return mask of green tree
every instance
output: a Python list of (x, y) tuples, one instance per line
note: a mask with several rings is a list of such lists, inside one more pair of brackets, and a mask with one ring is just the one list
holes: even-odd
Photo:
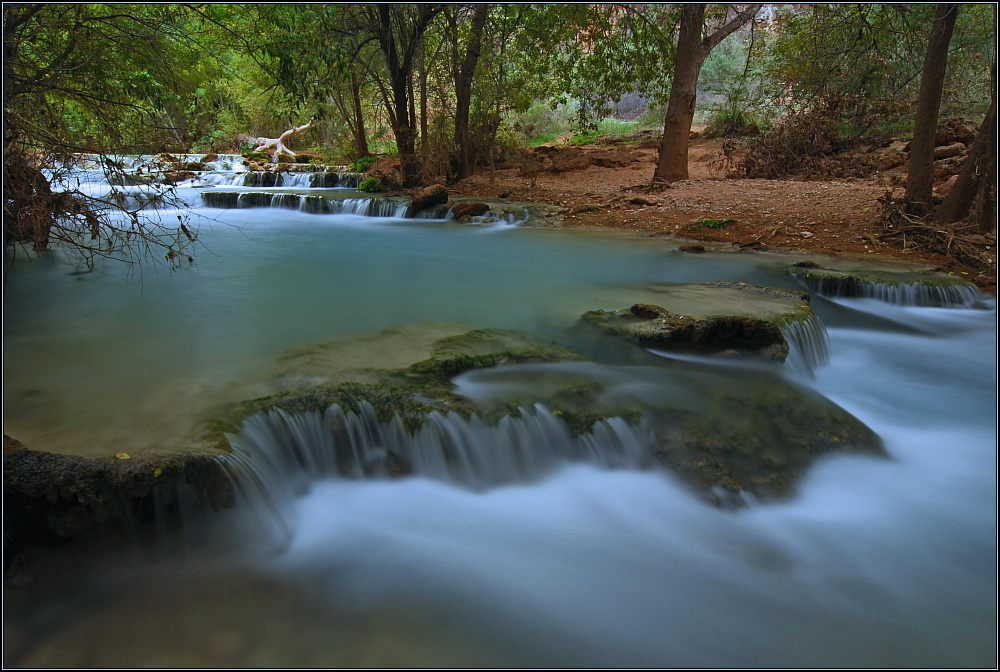
[(688, 179), (688, 154), (690, 131), (694, 116), (697, 93), (697, 83), (702, 66), (710, 53), (720, 42), (752, 19), (761, 5), (753, 5), (725, 14), (722, 18), (723, 23), (706, 35), (706, 4), (688, 4), (683, 6), (679, 30), (671, 85), (659, 155), (653, 181), (666, 182)]
[[(90, 264), (97, 256), (109, 256), (132, 262), (163, 256), (171, 263), (186, 257), (197, 236), (183, 221), (170, 225), (139, 214), (144, 204), (120, 199), (121, 191), (112, 190), (111, 197), (100, 200), (71, 187), (53, 188), (61, 167), (69, 165), (79, 153), (96, 153), (111, 185), (124, 185), (122, 167), (109, 155), (148, 150), (170, 142), (175, 128), (165, 117), (166, 104), (181, 87), (168, 56), (176, 51), (181, 34), (177, 28), (183, 10), (172, 6), (115, 5), (5, 4), (3, 8), (4, 208), (3, 216), (5, 249), (28, 245), (41, 250), (58, 240), (79, 251)], [(168, 189), (151, 198), (168, 198)]]

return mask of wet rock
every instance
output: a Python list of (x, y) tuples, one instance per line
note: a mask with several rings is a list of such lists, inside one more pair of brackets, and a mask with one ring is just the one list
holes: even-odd
[(678, 247), (678, 251), (689, 253), (704, 253), (706, 250), (703, 245), (693, 244), (685, 244)]
[(436, 184), (428, 187), (413, 189), (410, 193), (412, 200), (411, 208), (415, 211), (420, 211), (441, 204), (447, 203), (448, 199), (448, 190), (442, 185)]
[(161, 179), (162, 183), (169, 185), (174, 185), (197, 177), (196, 173), (186, 170), (179, 170), (175, 171), (170, 171), (164, 174)]
[(789, 269), (789, 274), (800, 281), (811, 291), (825, 296), (844, 297), (877, 298), (900, 305), (941, 306), (979, 306), (979, 293), (974, 284), (957, 277), (928, 271), (905, 270), (876, 267), (831, 269), (816, 265), (806, 267), (797, 264)]
[(886, 454), (880, 438), (862, 422), (829, 400), (813, 392), (793, 386), (772, 377), (759, 375), (748, 377), (733, 385), (732, 391), (715, 395), (703, 411), (672, 422), (673, 427), (658, 431), (654, 455), (660, 464), (675, 473), (712, 503), (727, 508), (743, 506), (745, 493), (759, 499), (783, 498), (794, 492), (797, 479), (822, 455), (835, 452), (859, 453), (882, 457)]
[[(626, 309), (612, 311), (596, 310), (584, 314), (584, 321), (611, 333), (625, 336), (642, 345), (709, 353), (732, 350), (770, 360), (784, 361), (790, 351), (781, 327), (794, 322), (807, 322), (817, 319), (808, 304), (809, 294), (737, 283), (719, 283), (677, 286), (664, 290), (665, 305), (671, 306), (673, 310), (652, 303), (637, 303)], [(707, 306), (710, 300), (718, 301), (709, 315), (696, 307), (699, 303)]]
[(26, 544), (47, 542), (74, 537), (105, 523), (141, 522), (154, 517), (154, 499), (161, 505), (160, 510), (167, 513), (176, 512), (181, 496), (187, 503), (200, 502), (214, 510), (232, 505), (231, 486), (215, 454), (193, 453), (142, 454), (124, 459), (117, 457), (92, 458), (30, 450), (5, 435), (3, 471), (5, 530), (5, 553), (15, 552)]
[(213, 152), (205, 155), (202, 160), (204, 163), (217, 162), (219, 159), (219, 155)]
[(470, 218), (484, 215), (490, 210), (490, 206), (483, 202), (460, 202), (453, 205), (452, 209), (452, 213), (457, 220), (462, 221), (466, 221)]

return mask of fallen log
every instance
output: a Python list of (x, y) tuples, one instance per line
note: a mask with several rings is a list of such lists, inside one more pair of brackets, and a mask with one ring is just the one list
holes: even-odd
[(258, 137), (257, 141), (260, 145), (253, 150), (255, 152), (269, 151), (272, 147), (274, 150), (274, 157), (284, 153), (295, 157), (295, 153), (288, 148), (285, 143), (294, 135), (306, 130), (311, 127), (312, 120), (303, 125), (287, 130), (277, 138)]

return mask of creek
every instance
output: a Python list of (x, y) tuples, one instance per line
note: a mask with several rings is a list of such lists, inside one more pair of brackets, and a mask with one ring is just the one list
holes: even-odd
[[(522, 471), (489, 463), (465, 478), (432, 467), (401, 479), (269, 471), (267, 492), (246, 491), (246, 505), (164, 526), (45, 551), (3, 592), (6, 666), (240, 666), (773, 667), (988, 667), (997, 657), (997, 312), (994, 298), (939, 308), (814, 295), (811, 303), (828, 335), (828, 360), (812, 366), (801, 351), (769, 374), (824, 396), (879, 434), (889, 458), (832, 454), (814, 463), (788, 498), (726, 509), (711, 506), (671, 473), (644, 465), (642, 432), (614, 423), (584, 446), (574, 445), (544, 408), (530, 409), (509, 432), (444, 420), (439, 434), (481, 452), (516, 445)], [(728, 253), (684, 254), (666, 240), (525, 226), (519, 215), (486, 223), (359, 214), (359, 208), (205, 208), (201, 190), (234, 189), (224, 175), (205, 187), (182, 186), (201, 245), (194, 263), (174, 271), (145, 263), (137, 273), (107, 262), (86, 273), (65, 254), (16, 259), (4, 300), (4, 430), (33, 449), (88, 455), (184, 449), (198, 442), (203, 420), (221, 404), (259, 397), (310, 380), (302, 371), (281, 368), (290, 351), (320, 343), (350, 344), (354, 367), (375, 366), (406, 356), (407, 343), (454, 332), (454, 325), (522, 331), (580, 349), (592, 362), (553, 365), (640, 400), (646, 395), (698, 396), (741, 383), (741, 363), (652, 353), (638, 364), (579, 337), (578, 320), (587, 310), (627, 308), (652, 285), (723, 280), (802, 290), (787, 268), (802, 256)], [(473, 399), (538, 384), (538, 366), (460, 375), (456, 389)], [(267, 450), (267, 433), (248, 426), (237, 439), (248, 453)], [(362, 198), (352, 190), (308, 190), (332, 198)], [(387, 344), (371, 336), (389, 328), (403, 335)], [(294, 185), (255, 192), (307, 193)]]

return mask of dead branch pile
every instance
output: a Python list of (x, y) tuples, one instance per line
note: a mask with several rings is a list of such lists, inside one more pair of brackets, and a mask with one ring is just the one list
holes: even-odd
[(878, 199), (883, 206), (882, 222), (883, 230), (878, 236), (879, 241), (907, 251), (921, 250), (951, 257), (961, 264), (993, 276), (996, 271), (996, 240), (994, 235), (981, 235), (974, 224), (963, 222), (952, 224), (937, 224), (932, 218), (922, 219), (906, 213), (903, 201), (894, 199), (890, 191)]

